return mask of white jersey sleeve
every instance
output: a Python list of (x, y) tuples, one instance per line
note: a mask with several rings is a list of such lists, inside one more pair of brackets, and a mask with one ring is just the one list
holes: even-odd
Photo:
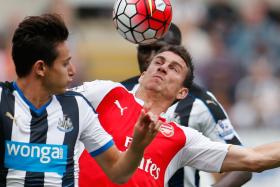
[(221, 167), (226, 155), (228, 151), (229, 145), (227, 144), (216, 142), (211, 141), (210, 139), (204, 136), (199, 132), (191, 128), (179, 126), (184, 130), (187, 138), (185, 147), (183, 148), (182, 155), (182, 159), (183, 165), (187, 165), (191, 167), (197, 168), (197, 169), (209, 172), (220, 172)]
[(96, 109), (99, 104), (108, 93), (114, 88), (119, 86), (121, 87), (125, 87), (119, 83), (110, 81), (100, 80), (96, 80), (94, 81), (88, 82), (84, 82), (83, 85), (70, 89), (72, 90), (80, 93), (87, 98), (87, 99), (92, 105), (95, 109)]
[(84, 145), (88, 152), (93, 156), (95, 156), (105, 151), (113, 145), (112, 137), (102, 128), (98, 118), (98, 116), (94, 111), (91, 105), (82, 97), (77, 97), (77, 102), (78, 100), (80, 110), (79, 114), (80, 126), (80, 132), (81, 132), (80, 136), (80, 140)]

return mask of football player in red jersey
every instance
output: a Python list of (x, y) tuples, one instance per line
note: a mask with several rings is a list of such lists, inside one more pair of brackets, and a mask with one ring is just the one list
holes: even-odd
[[(133, 131), (134, 122), (142, 108), (144, 103), (150, 106), (150, 111), (158, 115), (165, 111), (175, 100), (182, 99), (188, 94), (188, 88), (192, 85), (193, 75), (193, 68), (190, 56), (182, 46), (168, 46), (160, 50), (153, 58), (148, 68), (140, 77), (139, 82), (139, 86), (134, 94), (126, 90), (121, 84), (108, 81), (94, 81), (86, 83), (75, 89), (81, 93), (92, 103), (99, 115), (99, 118), (105, 130), (112, 135), (117, 146), (121, 151), (125, 151), (129, 146), (132, 139), (131, 135)], [(130, 187), (132, 186), (159, 187), (167, 186), (168, 180), (178, 169), (187, 165), (202, 170), (211, 172), (244, 171), (254, 171), (258, 172), (280, 166), (280, 142), (253, 148), (246, 148), (239, 146), (220, 143), (211, 141), (195, 130), (187, 127), (180, 126), (173, 122), (169, 122), (167, 119), (161, 118), (164, 123), (161, 127), (159, 133), (145, 151), (141, 162), (136, 172), (125, 186)], [(106, 176), (85, 151), (80, 158), (80, 186), (93, 186), (108, 187), (115, 186)]]
[[(172, 119), (181, 125), (194, 128), (213, 141), (238, 145), (242, 144), (226, 113), (222, 106), (211, 92), (194, 83), (189, 89), (189, 93), (185, 98), (174, 103), (172, 105), (165, 113), (165, 117)], [(170, 27), (165, 36), (153, 44), (147, 45), (138, 45), (137, 50), (137, 56), (140, 73), (145, 71), (156, 52), (166, 45), (180, 45), (182, 41), (182, 34), (179, 28), (173, 23), (171, 23)], [(197, 169), (189, 167), (185, 167), (178, 170), (170, 180), (168, 184), (169, 187), (198, 187), (200, 183), (200, 177), (199, 172)], [(221, 179), (213, 184), (213, 186), (218, 187), (237, 187), (246, 183), (252, 176), (251, 172), (239, 171), (235, 171), (234, 172), (212, 175)], [(128, 90), (134, 90), (137, 86), (140, 75), (138, 75), (121, 82)], [(227, 127), (223, 129), (223, 125)]]

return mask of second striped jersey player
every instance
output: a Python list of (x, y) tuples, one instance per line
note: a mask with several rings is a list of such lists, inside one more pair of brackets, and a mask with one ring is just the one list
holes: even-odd
[[(187, 126), (197, 130), (205, 136), (209, 138), (213, 141), (230, 144), (241, 145), (241, 142), (228, 117), (224, 110), (220, 104), (211, 92), (205, 90), (199, 86), (195, 84), (193, 84), (189, 91), (189, 95), (184, 99), (179, 102), (177, 102), (170, 107), (165, 114), (166, 118), (177, 121), (180, 125)], [(178, 170), (176, 173), (171, 179), (169, 183), (169, 187), (192, 187), (199, 186), (200, 181), (199, 172), (197, 169), (193, 168), (187, 166)]]

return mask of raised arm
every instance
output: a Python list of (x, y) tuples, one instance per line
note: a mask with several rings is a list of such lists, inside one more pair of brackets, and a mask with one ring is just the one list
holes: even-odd
[(238, 146), (233, 145), (230, 147), (226, 157), (222, 165), (221, 172), (228, 171), (233, 171), (235, 170), (244, 171), (261, 172), (268, 169), (272, 169), (278, 167), (280, 167), (280, 142), (275, 142), (277, 143), (273, 143), (255, 147), (253, 148), (246, 148)]
[(130, 146), (126, 151), (122, 153), (114, 146), (98, 156), (95, 157), (96, 160), (108, 177), (114, 182), (119, 184), (124, 183), (128, 180), (139, 165), (143, 155), (145, 147), (151, 142), (156, 135), (160, 126), (161, 122), (156, 119), (150, 114), (146, 113), (142, 110), (141, 114), (134, 129), (133, 140)]

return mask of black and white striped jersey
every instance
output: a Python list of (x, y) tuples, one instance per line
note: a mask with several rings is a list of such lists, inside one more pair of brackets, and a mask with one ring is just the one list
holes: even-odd
[[(179, 124), (193, 128), (199, 131), (204, 135), (214, 141), (221, 142), (229, 144), (241, 145), (241, 143), (236, 132), (233, 127), (226, 113), (220, 104), (216, 99), (212, 93), (203, 89), (197, 85), (193, 85), (190, 90), (188, 96), (184, 99), (176, 103), (169, 108), (165, 114), (170, 120), (176, 120)], [(189, 167), (185, 167), (177, 171), (174, 175), (169, 182), (169, 187), (199, 187), (199, 175), (198, 170)]]
[(65, 94), (53, 96), (51, 100), (39, 109), (36, 109), (25, 97), (15, 82), (11, 83), (0, 83), (0, 187), (10, 186), (14, 187), (21, 186), (33, 186), (40, 187), (47, 186), (51, 187), (62, 186), (78, 186), (78, 163), (80, 142), (82, 142), (87, 150), (94, 156), (98, 155), (113, 145), (112, 137), (104, 131), (99, 122), (97, 115), (94, 110), (85, 98), (79, 94), (74, 92), (66, 92)]
[[(190, 90), (188, 95), (186, 98), (175, 103), (167, 110), (163, 117), (171, 121), (174, 121), (181, 125), (186, 126), (193, 128), (197, 130), (207, 137), (214, 141), (232, 144), (240, 145), (241, 143), (226, 113), (220, 104), (216, 99), (212, 93), (203, 89), (197, 85), (194, 84)], [(177, 171), (174, 176), (170, 179), (169, 183), (169, 187), (199, 187), (199, 171), (189, 167), (185, 167)], [(137, 87), (138, 80), (137, 76), (122, 82), (122, 84), (132, 91)], [(134, 82), (134, 87), (132, 86)]]

